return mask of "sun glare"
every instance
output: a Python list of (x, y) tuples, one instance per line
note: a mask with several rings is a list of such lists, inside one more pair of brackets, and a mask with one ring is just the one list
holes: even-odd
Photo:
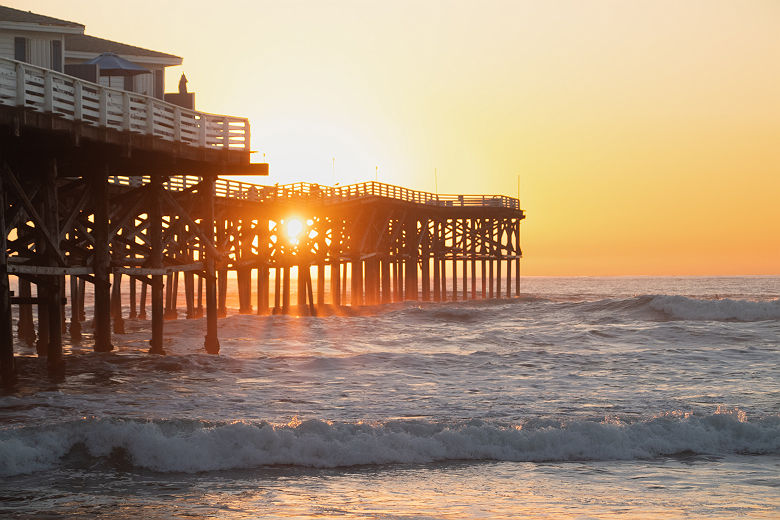
[(304, 230), (304, 226), (303, 222), (299, 219), (295, 218), (285, 219), (285, 234), (287, 238), (290, 243), (297, 244)]

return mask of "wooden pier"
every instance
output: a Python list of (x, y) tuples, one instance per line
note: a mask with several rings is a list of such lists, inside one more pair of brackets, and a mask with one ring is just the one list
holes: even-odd
[[(163, 320), (179, 318), (178, 285), (184, 283), (186, 318), (206, 317), (205, 351), (219, 353), (218, 317), (227, 313), (227, 294), (235, 277), (240, 313), (283, 313), (314, 314), (408, 300), (437, 301), (512, 297), (520, 292), (520, 222), (525, 216), (516, 199), (500, 196), (437, 195), (374, 182), (334, 188), (305, 182), (277, 187), (219, 179), (220, 174), (267, 174), (267, 165), (249, 164), (249, 124), (246, 119), (200, 113), (137, 94), (112, 89), (0, 57), (0, 248), (0, 371), (5, 384), (14, 381), (14, 341), (35, 344), (39, 356), (46, 357), (52, 374), (63, 373), (62, 336), (65, 332), (78, 342), (85, 322), (84, 295), (89, 289), (95, 297), (91, 340), (96, 351), (111, 351), (113, 334), (124, 333), (124, 319), (151, 319), (150, 353), (163, 354)], [(12, 277), (16, 277), (17, 292), (10, 292)], [(129, 313), (122, 302), (129, 296)]]

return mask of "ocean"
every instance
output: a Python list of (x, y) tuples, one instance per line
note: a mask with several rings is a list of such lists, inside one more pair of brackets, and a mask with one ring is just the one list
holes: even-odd
[(220, 321), (221, 355), (203, 353), (204, 320), (166, 321), (165, 356), (148, 355), (149, 321), (127, 320), (127, 334), (114, 336), (115, 352), (93, 354), (88, 335), (81, 344), (68, 345), (66, 380), (49, 381), (44, 364), (29, 347), (19, 346), (20, 386), (0, 394), (0, 518), (340, 518), (351, 519), (570, 518), (780, 518), (780, 277), (584, 278), (523, 278), (518, 299), (437, 303), (408, 302), (372, 308), (357, 316), (296, 317), (231, 314)]

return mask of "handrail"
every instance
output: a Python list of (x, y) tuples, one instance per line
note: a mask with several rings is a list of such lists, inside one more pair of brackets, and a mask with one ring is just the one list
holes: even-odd
[(180, 107), (153, 97), (103, 86), (52, 70), (11, 59), (0, 57), (0, 104), (4, 105), (25, 107), (39, 112), (51, 113), (68, 120), (79, 121), (91, 126), (97, 126), (154, 136), (167, 141), (180, 142), (200, 148), (224, 149), (249, 152), (250, 143), (249, 119), (200, 112)]
[[(379, 197), (419, 204), (446, 207), (493, 207), (520, 210), (519, 199), (500, 195), (440, 195), (373, 181), (334, 187), (311, 183), (301, 182), (284, 185), (269, 186), (242, 182), (229, 179), (217, 179), (215, 185), (216, 197), (261, 202), (270, 202), (282, 200), (319, 200), (325, 203), (334, 203), (366, 197)], [(166, 189), (173, 191), (183, 191), (201, 182), (201, 177), (182, 175), (170, 177), (163, 185)], [(136, 186), (149, 183), (149, 177), (111, 176), (110, 182), (123, 185)]]

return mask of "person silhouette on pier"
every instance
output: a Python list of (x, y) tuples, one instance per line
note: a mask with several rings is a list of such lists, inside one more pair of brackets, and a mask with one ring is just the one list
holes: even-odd
[(184, 73), (182, 73), (179, 83), (178, 90), (179, 88), (179, 94), (186, 94), (187, 92), (187, 85), (188, 81)]

